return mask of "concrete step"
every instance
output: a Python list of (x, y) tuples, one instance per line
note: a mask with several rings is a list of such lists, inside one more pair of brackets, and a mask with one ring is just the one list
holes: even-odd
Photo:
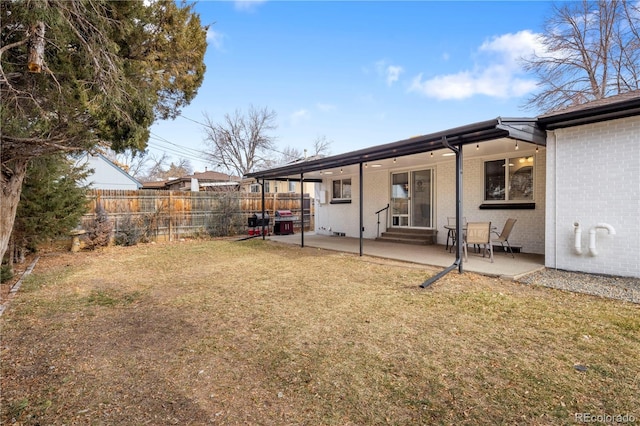
[(381, 241), (420, 245), (431, 245), (436, 244), (436, 240), (437, 230), (425, 229), (397, 228), (389, 228), (387, 231), (382, 233), (380, 237), (376, 238), (376, 240)]

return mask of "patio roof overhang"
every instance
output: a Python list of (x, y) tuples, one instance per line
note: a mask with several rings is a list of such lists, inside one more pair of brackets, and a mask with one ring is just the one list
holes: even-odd
[[(307, 173), (356, 164), (422, 153), (428, 152), (444, 148), (448, 145), (459, 146), (470, 144), (476, 144), (492, 140), (506, 138), (544, 146), (546, 142), (545, 132), (538, 127), (536, 119), (528, 118), (503, 118), (498, 118), (454, 128), (426, 135), (418, 136), (394, 142), (323, 158), (293, 163), (284, 166), (248, 173), (245, 177), (250, 178), (270, 180), (286, 179), (293, 180)], [(305, 177), (305, 181), (315, 181)]]
[[(501, 139), (509, 139), (539, 145), (546, 145), (546, 133), (537, 126), (537, 119), (517, 118), (499, 118), (420, 136), (329, 157), (287, 164), (283, 166), (247, 174), (246, 178), (254, 178), (258, 180), (303, 180), (307, 182), (321, 182), (321, 180), (305, 178), (304, 174), (335, 168), (339, 168), (359, 164), (360, 181), (363, 179), (363, 163), (429, 152), (445, 148), (454, 152), (456, 156), (456, 235), (462, 235), (462, 152), (464, 145), (481, 143)], [(461, 245), (458, 245), (455, 262), (449, 267), (422, 283), (421, 287), (426, 287), (456, 268), (462, 273)], [(360, 255), (363, 256), (363, 186), (360, 185), (359, 221)], [(304, 247), (304, 226), (301, 230), (301, 246)], [(262, 193), (264, 211), (264, 186)]]

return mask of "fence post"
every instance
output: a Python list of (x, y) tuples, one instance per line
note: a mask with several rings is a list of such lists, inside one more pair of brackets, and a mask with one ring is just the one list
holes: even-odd
[(170, 190), (169, 193), (169, 221), (168, 228), (169, 238), (169, 242), (173, 241), (172, 240), (173, 221), (172, 214), (172, 192), (174, 192)]

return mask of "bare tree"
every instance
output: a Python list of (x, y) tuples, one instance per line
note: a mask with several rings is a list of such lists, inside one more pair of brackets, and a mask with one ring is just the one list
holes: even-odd
[(331, 142), (324, 135), (316, 138), (313, 142), (311, 149), (304, 148), (302, 151), (298, 147), (287, 146), (281, 151), (272, 150), (278, 155), (265, 158), (264, 165), (266, 167), (276, 167), (284, 164), (311, 159), (321, 158), (330, 155), (330, 149)]
[(178, 178), (192, 174), (193, 168), (189, 160), (183, 159), (179, 159), (178, 163), (171, 163), (166, 171), (164, 171), (163, 176), (165, 179)]
[(145, 170), (139, 173), (136, 177), (143, 181), (157, 181), (186, 176), (193, 173), (193, 168), (189, 160), (185, 159), (178, 159), (178, 163), (171, 162), (170, 164), (168, 155), (164, 152), (160, 157), (152, 153), (146, 158), (146, 162), (148, 165)]
[(284, 163), (288, 163), (302, 159), (304, 157), (304, 153), (297, 148), (289, 146), (286, 146), (282, 152), (282, 156), (280, 164)]
[(162, 175), (167, 165), (169, 159), (168, 155), (164, 152), (161, 156), (151, 153), (148, 158), (149, 164), (145, 172), (141, 177), (142, 181), (147, 181), (162, 180)]
[(528, 100), (525, 106), (546, 112), (555, 111), (569, 106), (603, 98), (640, 88), (640, 40), (639, 36), (640, 12), (637, 3), (624, 0), (600, 0), (596, 2), (583, 0), (579, 2), (565, 2), (554, 5), (553, 14), (544, 24), (544, 33), (540, 40), (545, 50), (530, 58), (524, 59), (525, 69), (534, 73), (538, 78), (540, 91)]
[(134, 178), (138, 178), (142, 177), (147, 167), (150, 160), (148, 150), (140, 151), (126, 150), (125, 152), (119, 153), (109, 149), (105, 149), (104, 154), (108, 159), (121, 168)]
[(311, 155), (317, 157), (325, 157), (331, 155), (330, 147), (333, 141), (328, 140), (326, 136), (323, 135), (316, 138), (313, 143), (313, 150)]
[(205, 112), (204, 116), (206, 125), (205, 129), (206, 135), (205, 142), (210, 149), (209, 156), (210, 161), (236, 173), (241, 176), (264, 166), (266, 161), (274, 147), (275, 137), (268, 135), (269, 132), (276, 129), (275, 121), (277, 116), (275, 111), (266, 108), (256, 109), (251, 105), (246, 115), (237, 109), (233, 115), (226, 114), (222, 123), (214, 123)]

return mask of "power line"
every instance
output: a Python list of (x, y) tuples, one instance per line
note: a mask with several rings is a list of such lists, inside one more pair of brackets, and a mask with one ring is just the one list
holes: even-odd
[(165, 146), (162, 145), (157, 142), (153, 142), (149, 141), (148, 146), (152, 148), (157, 149), (164, 151), (169, 152), (174, 155), (177, 155), (184, 158), (199, 161), (204, 161), (206, 162), (210, 160), (203, 156), (199, 156)]
[(204, 127), (210, 127), (209, 125), (198, 121), (185, 116), (181, 114), (178, 116), (187, 120), (195, 123), (200, 125)]
[[(180, 114), (179, 117), (183, 118), (187, 120), (200, 125), (207, 128), (210, 128), (211, 126), (207, 124), (198, 121)], [(267, 148), (267, 150), (272, 151), (278, 154), (285, 156), (287, 156), (287, 154), (274, 148)]]
[(158, 135), (152, 132), (149, 133), (152, 135), (152, 138), (162, 142), (164, 142), (171, 145), (176, 147), (176, 148), (184, 150), (188, 152), (191, 151), (192, 154), (198, 155), (207, 154), (203, 151), (199, 150), (177, 144), (170, 141), (165, 138)]
[(175, 155), (193, 160), (202, 161), (206, 161), (207, 159), (206, 155), (199, 155), (173, 148), (169, 146), (163, 145), (162, 143), (155, 141), (149, 141), (147, 145), (151, 148), (160, 150)]
[(200, 153), (195, 153), (187, 151), (171, 146), (167, 145), (162, 141), (156, 139), (152, 140), (150, 138), (149, 143), (153, 146), (161, 148), (167, 151), (170, 151), (177, 154), (193, 157), (200, 158), (204, 157), (199, 154)]

